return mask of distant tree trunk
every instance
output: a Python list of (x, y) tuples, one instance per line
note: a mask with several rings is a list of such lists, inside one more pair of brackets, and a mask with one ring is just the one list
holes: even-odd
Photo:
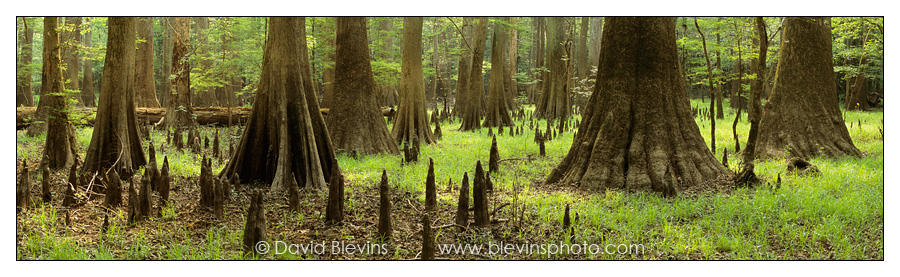
[(160, 22), (162, 23), (164, 31), (163, 36), (163, 50), (162, 48), (163, 57), (161, 63), (162, 69), (162, 73), (160, 77), (162, 81), (162, 89), (159, 93), (158, 99), (162, 105), (162, 103), (168, 103), (169, 97), (172, 93), (172, 84), (169, 77), (172, 75), (172, 67), (173, 63), (172, 58), (172, 52), (174, 40), (173, 39), (174, 33), (172, 27), (173, 20), (169, 17), (162, 17)]
[(32, 73), (31, 69), (28, 65), (32, 63), (33, 35), (33, 29), (27, 17), (20, 17), (23, 24), (23, 29), (21, 30), (21, 34), (19, 48), (20, 52), (18, 58), (17, 67), (16, 106), (34, 106), (32, 91)]
[[(723, 109), (722, 87), (725, 83), (722, 81), (717, 81), (716, 86), (715, 92), (716, 112), (716, 119), (724, 119), (724, 107)], [(719, 47), (716, 47), (716, 67), (718, 72), (723, 72), (721, 68), (721, 60)], [(721, 38), (719, 28), (717, 23), (716, 42), (716, 46), (721, 46)], [(721, 17), (717, 18), (717, 22), (721, 22)]]
[(496, 22), (492, 34), (492, 45), (491, 60), (493, 67), (490, 73), (489, 94), (489, 98), (482, 127), (514, 126), (514, 124), (508, 110), (507, 99), (508, 95), (504, 86), (508, 77), (505, 69), (507, 51), (506, 47), (507, 43), (507, 31), (503, 22)]
[(135, 105), (139, 107), (161, 107), (156, 95), (153, 56), (153, 41), (152, 32), (153, 26), (151, 17), (141, 17), (137, 19), (137, 34), (138, 40), (143, 40), (137, 43), (137, 50), (135, 58), (134, 80), (135, 84)]
[(592, 63), (588, 58), (588, 52), (587, 41), (589, 26), (589, 17), (582, 17), (580, 34), (577, 49), (576, 59), (576, 63), (578, 67), (577, 75), (579, 81), (586, 79), (590, 74), (590, 67)]
[(334, 84), (333, 101), (327, 119), (327, 124), (335, 148), (342, 149), (348, 153), (356, 153), (363, 155), (383, 153), (392, 154), (400, 154), (399, 149), (387, 127), (376, 98), (374, 76), (371, 68), (366, 26), (366, 19), (362, 17), (337, 17), (335, 24), (336, 31), (335, 42), (335, 77), (342, 81)]
[(191, 99), (190, 76), (191, 68), (187, 56), (190, 43), (189, 39), (190, 35), (190, 17), (176, 17), (172, 23), (173, 40), (172, 73), (174, 75), (171, 86), (172, 88), (167, 107), (165, 120), (166, 126), (170, 128), (174, 127), (183, 129), (196, 128), (196, 124), (192, 116), (193, 112)]
[(518, 84), (516, 75), (517, 71), (517, 58), (518, 60), (517, 51), (518, 44), (517, 42), (518, 38), (517, 25), (517, 17), (510, 17), (510, 25), (513, 26), (510, 30), (508, 55), (509, 63), (506, 68), (509, 75), (509, 86), (506, 88), (509, 93), (507, 100), (509, 108), (513, 110), (516, 106), (515, 98), (519, 96), (518, 89)]
[(267, 32), (268, 36), (263, 56), (261, 78), (250, 117), (239, 144), (228, 163), (219, 174), (220, 178), (231, 177), (237, 172), (243, 184), (255, 180), (271, 183), (271, 191), (285, 191), (292, 182), (292, 175), (299, 186), (319, 189), (326, 187), (326, 180), (330, 180), (332, 167), (336, 165), (336, 160), (329, 135), (322, 119), (315, 96), (302, 71), (304, 59), (301, 58), (301, 48), (305, 48), (306, 40), (301, 31), (305, 26), (303, 19), (294, 17), (274, 17), (269, 19)]
[(131, 176), (135, 170), (147, 164), (147, 160), (142, 149), (135, 116), (136, 70), (138, 66), (135, 62), (136, 54), (135, 46), (136, 23), (139, 19), (132, 17), (109, 17), (109, 26), (106, 56), (104, 60), (104, 71), (102, 78), (103, 85), (100, 90), (100, 97), (91, 141), (86, 153), (84, 163), (81, 169), (82, 173), (91, 173), (106, 169), (114, 168), (120, 176)]
[[(95, 99), (94, 83), (93, 68), (93, 58), (84, 58), (83, 71), (82, 91), (81, 95), (83, 103), (94, 103)], [(85, 47), (89, 48), (92, 46), (90, 17), (84, 17), (84, 23), (87, 27), (84, 36), (84, 42)]]
[[(333, 102), (335, 83), (335, 69), (334, 65), (330, 66), (325, 65), (323, 71), (324, 91), (323, 95), (322, 108), (329, 108), (333, 107)], [(332, 49), (324, 52), (324, 58), (326, 62), (335, 62), (335, 54), (336, 48), (334, 36), (330, 36), (335, 33), (330, 27), (326, 27), (326, 33), (329, 34), (325, 36), (325, 44)], [(368, 88), (372, 91), (366, 93), (372, 93), (376, 101), (376, 105), (380, 104), (375, 86)], [(336, 20), (336, 18), (329, 18), (325, 20)], [(371, 64), (367, 63), (369, 66), (369, 71), (371, 71)], [(366, 49), (368, 49), (368, 45), (366, 45)], [(330, 26), (326, 24), (325, 26)]]
[(66, 92), (61, 68), (60, 45), (60, 38), (58, 32), (58, 17), (44, 17), (43, 46), (43, 57), (41, 95), (39, 106), (46, 106), (46, 125), (47, 131), (46, 140), (42, 156), (41, 167), (45, 166), (55, 170), (66, 168), (77, 160), (77, 146), (74, 133), (74, 126), (68, 121)]
[[(709, 89), (710, 93), (713, 94), (715, 90), (714, 87), (719, 87), (714, 85), (713, 78), (711, 63), (709, 58), (709, 54), (707, 48), (705, 36), (702, 32), (698, 23), (696, 17), (694, 17), (695, 28), (701, 37), (704, 54), (705, 59), (707, 67), (707, 73)], [(714, 110), (715, 100), (716, 100), (714, 95), (710, 95), (710, 100), (711, 100), (709, 109), (710, 113), (709, 117), (711, 125), (710, 124), (711, 151), (714, 155), (716, 152), (716, 137), (715, 133), (716, 129), (715, 125), (716, 121), (714, 116), (716, 116), (711, 112)]]
[(543, 83), (543, 92), (535, 109), (535, 115), (541, 118), (554, 120), (557, 119), (567, 119), (569, 115), (568, 81), (566, 61), (563, 60), (565, 53), (565, 19), (560, 17), (552, 17), (547, 19), (547, 40), (546, 63), (550, 71)]
[(469, 86), (472, 60), (472, 48), (475, 45), (472, 34), (472, 28), (468, 23), (470, 18), (466, 17), (463, 21), (462, 26), (460, 26), (462, 50), (458, 64), (458, 71), (457, 88), (453, 113), (457, 117), (462, 118), (465, 112), (465, 108), (468, 103), (467, 99)]
[(589, 56), (590, 66), (597, 66), (599, 61), (600, 55), (603, 21), (603, 17), (591, 17), (590, 29)]
[(482, 99), (484, 92), (482, 65), (486, 42), (487, 18), (475, 18), (479, 21), (473, 25), (472, 41), (470, 41), (472, 47), (472, 60), (469, 74), (468, 87), (465, 98), (465, 110), (462, 117), (461, 131), (466, 131), (480, 128), (483, 115), (482, 106)]
[(430, 127), (426, 110), (424, 82), (424, 75), (422, 63), (422, 31), (423, 17), (404, 17), (404, 23), (400, 88), (401, 97), (397, 115), (391, 132), (393, 137), (398, 143), (413, 142), (417, 137), (419, 142), (428, 144), (437, 143)]
[[(73, 97), (77, 100), (77, 104), (89, 107), (93, 107), (95, 103), (82, 101), (84, 96), (81, 92), (81, 88), (79, 74), (81, 70), (80, 55), (78, 51), (78, 47), (81, 42), (81, 17), (65, 17), (65, 25), (69, 28), (74, 28), (63, 32), (63, 42), (69, 44), (62, 48), (63, 52), (63, 57), (65, 64), (64, 76), (66, 84), (66, 89), (71, 90), (78, 91)], [(83, 95), (79, 98), (77, 95)]]
[(741, 45), (741, 41), (743, 38), (743, 34), (737, 23), (736, 17), (733, 22), (738, 38), (737, 37), (738, 54), (738, 58), (735, 64), (737, 68), (737, 75), (735, 89), (732, 95), (730, 104), (733, 109), (736, 107), (737, 109), (734, 120), (732, 124), (732, 130), (735, 146), (735, 153), (740, 152), (740, 142), (737, 131), (737, 125), (740, 120), (743, 106), (743, 97), (740, 96), (743, 91), (742, 83), (744, 74), (743, 73)]
[(789, 17), (784, 20), (782, 44), (772, 92), (765, 106), (759, 126), (759, 131), (755, 153), (759, 158), (780, 157), (798, 157), (806, 159), (819, 155), (831, 157), (846, 155), (860, 157), (862, 153), (854, 146), (841, 114), (833, 81), (832, 39), (830, 21), (824, 18), (803, 18)]
[(569, 152), (547, 178), (545, 183), (579, 183), (590, 190), (601, 191), (606, 188), (625, 188), (631, 191), (655, 191), (671, 196), (681, 190), (713, 180), (722, 175), (728, 174), (728, 170), (710, 153), (690, 112), (690, 105), (681, 74), (676, 43), (675, 21), (671, 18), (629, 17), (615, 17), (607, 19), (602, 48), (599, 73), (595, 88)]
[[(534, 44), (536, 45), (534, 57), (535, 57), (534, 67), (544, 69), (545, 65), (545, 42), (546, 22), (544, 17), (534, 17), (535, 27)], [(538, 82), (532, 85), (532, 93), (529, 97), (529, 103), (536, 103), (543, 93), (544, 82), (548, 79), (548, 73), (544, 70), (540, 70), (534, 77), (538, 78)]]
[[(194, 22), (194, 26), (193, 30), (195, 34), (196, 42), (196, 55), (191, 55), (194, 62), (192, 70), (199, 68), (199, 73), (197, 77), (192, 80), (195, 89), (191, 90), (195, 93), (192, 104), (198, 107), (208, 107), (219, 106), (214, 88), (206, 83), (210, 82), (212, 78), (209, 74), (212, 70), (212, 60), (208, 58), (208, 48), (209, 42), (207, 34), (209, 27), (209, 21), (207, 17), (193, 17)], [(197, 84), (198, 81), (204, 84)]]

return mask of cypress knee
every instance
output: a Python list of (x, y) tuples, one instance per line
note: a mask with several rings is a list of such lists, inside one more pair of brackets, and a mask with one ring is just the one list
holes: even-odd
[(387, 176), (385, 170), (383, 170), (380, 184), (379, 185), (380, 205), (379, 209), (378, 236), (387, 240), (391, 238), (392, 234), (391, 211), (391, 202)]
[(46, 162), (42, 167), (42, 201), (45, 203), (50, 203), (52, 200), (51, 190), (49, 180), (50, 182), (50, 174), (49, 167)]
[(456, 223), (461, 231), (468, 226), (468, 219), (469, 197), (469, 179), (467, 173), (464, 173), (463, 179), (459, 191), (456, 219)]
[(300, 212), (300, 206), (301, 202), (300, 197), (299, 184), (297, 183), (295, 175), (292, 172), (291, 177), (291, 181), (288, 187), (289, 203), (288, 207), (291, 212)]
[(266, 220), (263, 202), (263, 194), (258, 190), (253, 192), (250, 198), (250, 206), (247, 212), (246, 221), (244, 228), (242, 240), (242, 248), (245, 255), (251, 252), (255, 254), (265, 254), (256, 252), (256, 244), (262, 241), (266, 241)]
[(200, 207), (213, 207), (214, 205), (215, 194), (214, 191), (214, 183), (212, 171), (209, 160), (204, 156), (201, 162), (200, 187)]
[[(122, 189), (121, 180), (119, 176), (115, 170), (101, 169), (100, 171), (102, 175), (101, 181), (105, 183), (106, 187), (105, 193), (106, 195), (105, 199), (104, 206), (112, 208), (113, 207), (119, 207), (122, 203)], [(132, 196), (131, 192), (129, 192), (129, 198)]]
[[(499, 170), (499, 162), (500, 158), (498, 149), (497, 144), (496, 136), (495, 135), (492, 139), (492, 143), (490, 148), (489, 159), (489, 172), (497, 173)], [(501, 129), (502, 131), (502, 126)]]
[(423, 230), (423, 236), (422, 256), (421, 260), (433, 260), (435, 256), (435, 240), (431, 224), (429, 213), (425, 212), (422, 218)]
[(488, 202), (486, 188), (484, 171), (479, 160), (476, 165), (473, 188), (474, 212), (474, 217), (475, 225), (480, 228), (490, 228), (490, 216), (488, 213)]
[(437, 203), (436, 202), (436, 190), (434, 168), (433, 163), (433, 159), (429, 158), (429, 163), (425, 189), (426, 191), (425, 208), (426, 212), (432, 212), (436, 210)]
[(163, 203), (167, 203), (169, 198), (170, 188), (171, 179), (169, 175), (169, 165), (167, 155), (164, 159), (163, 164), (160, 171), (159, 178), (158, 190), (161, 200), (162, 198)]
[(28, 170), (27, 161), (23, 160), (23, 169), (21, 173), (17, 184), (16, 191), (16, 206), (21, 210), (27, 209), (31, 206), (30, 187), (30, 183), (28, 179)]
[(141, 218), (144, 219), (149, 218), (151, 214), (152, 202), (151, 195), (152, 197), (150, 177), (149, 174), (145, 174), (141, 179), (139, 196), (140, 212)]
[(343, 177), (339, 167), (335, 161), (333, 168), (332, 166), (331, 179), (329, 182), (329, 190), (328, 201), (326, 209), (326, 220), (334, 224), (342, 221), (343, 219), (344, 186)]

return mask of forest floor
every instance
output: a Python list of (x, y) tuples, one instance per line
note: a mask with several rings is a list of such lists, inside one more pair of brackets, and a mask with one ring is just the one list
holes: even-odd
[[(509, 129), (497, 138), (501, 161), (499, 174), (491, 174), (495, 190), (490, 196), (490, 210), (503, 206), (491, 218), (496, 220), (490, 230), (459, 230), (450, 226), (454, 221), (458, 190), (464, 172), (473, 173), (477, 161), (487, 164), (491, 139), (486, 128), (473, 132), (458, 132), (459, 120), (442, 122), (443, 138), (437, 145), (423, 145), (418, 163), (401, 165), (402, 156), (377, 155), (354, 158), (340, 153), (338, 161), (345, 175), (345, 220), (337, 225), (324, 223), (325, 191), (303, 191), (303, 212), (289, 213), (286, 196), (266, 195), (265, 204), (270, 251), (268, 255), (243, 257), (240, 240), (250, 197), (246, 190), (232, 193), (223, 218), (217, 218), (211, 210), (199, 208), (200, 157), (213, 153), (205, 147), (202, 154), (178, 151), (165, 143), (165, 130), (150, 132), (159, 163), (168, 156), (173, 183), (170, 205), (152, 207), (156, 215), (145, 221), (129, 225), (125, 207), (109, 210), (102, 207), (102, 198), (78, 192), (79, 205), (71, 208), (59, 207), (68, 170), (51, 173), (53, 204), (40, 204), (39, 189), (32, 188), (35, 206), (16, 214), (16, 258), (49, 260), (98, 259), (220, 260), (224, 259), (401, 260), (417, 259), (421, 253), (424, 186), (429, 157), (434, 159), (439, 209), (431, 224), (436, 227), (437, 259), (543, 260), (720, 259), (825, 259), (884, 260), (884, 174), (883, 111), (845, 112), (845, 118), (854, 144), (866, 154), (861, 158), (815, 158), (810, 161), (822, 171), (820, 176), (800, 177), (785, 174), (785, 160), (758, 161), (757, 174), (772, 183), (779, 173), (783, 181), (779, 190), (768, 183), (755, 187), (684, 193), (669, 199), (656, 194), (612, 190), (593, 192), (572, 186), (544, 185), (540, 183), (567, 152), (574, 135), (570, 129), (546, 143), (547, 156), (541, 157), (528, 121), (517, 120), (517, 126), (524, 126), (524, 135), (509, 136)], [(394, 236), (390, 241), (377, 238), (378, 183), (383, 169), (387, 172), (392, 192)], [(36, 166), (43, 147), (45, 136), (29, 137), (19, 130), (16, 134), (16, 160), (28, 159), (31, 184), (36, 187), (41, 178)], [(716, 121), (717, 158), (727, 147), (731, 170), (739, 171), (731, 127), (735, 114), (726, 107), (726, 119)], [(224, 150), (240, 140), (240, 127), (200, 127), (201, 135), (211, 137), (218, 129)], [(75, 128), (79, 150), (82, 156), (92, 133), (91, 126)], [(571, 207), (573, 235), (563, 230), (563, 214), (567, 203)], [(745, 113), (736, 130), (744, 145), (749, 126)], [(708, 119), (695, 118), (705, 138), (710, 143)], [(218, 173), (228, 160), (213, 159), (213, 173)], [(109, 228), (101, 232), (104, 215), (109, 217)], [(264, 184), (244, 184), (244, 188), (265, 188)], [(692, 106), (707, 107), (699, 100), (692, 100)], [(544, 130), (545, 121), (534, 122)]]

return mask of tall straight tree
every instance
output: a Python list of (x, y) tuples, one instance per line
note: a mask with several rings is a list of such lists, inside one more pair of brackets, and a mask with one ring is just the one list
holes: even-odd
[(491, 55), (492, 69), (490, 74), (489, 93), (489, 98), (485, 113), (485, 118), (483, 122), (483, 127), (515, 126), (509, 114), (507, 99), (508, 95), (505, 88), (505, 84), (509, 80), (505, 68), (507, 67), (506, 62), (507, 48), (507, 31), (503, 22), (497, 21), (495, 22), (492, 34), (492, 48)]
[(86, 152), (84, 164), (81, 170), (85, 173), (92, 173), (101, 170), (113, 168), (122, 176), (131, 176), (132, 171), (147, 164), (147, 160), (142, 150), (140, 137), (138, 133), (135, 115), (135, 74), (136, 66), (135, 62), (136, 50), (136, 17), (109, 17), (107, 50), (104, 62), (104, 69), (96, 118), (90, 144)]
[(161, 107), (156, 95), (154, 68), (153, 57), (154, 53), (152, 32), (153, 26), (151, 17), (139, 17), (137, 20), (137, 51), (134, 59), (135, 63), (134, 77), (135, 87), (135, 105), (141, 107)]
[(589, 17), (581, 17), (581, 24), (580, 35), (579, 37), (576, 57), (577, 71), (578, 80), (582, 80), (586, 78), (590, 75), (590, 67), (592, 63), (588, 58), (588, 47), (587, 42), (589, 26)]
[(224, 169), (219, 173), (219, 177), (230, 177), (237, 173), (243, 183), (258, 179), (271, 184), (271, 191), (284, 191), (292, 182), (291, 177), (300, 187), (324, 188), (331, 175), (331, 171), (337, 164), (330, 138), (319, 109), (311, 84), (307, 85), (302, 68), (301, 47), (305, 47), (306, 37), (301, 35), (301, 28), (306, 28), (303, 19), (295, 17), (274, 17), (269, 19), (259, 86), (250, 116), (238, 147)]
[(169, 96), (171, 95), (172, 83), (169, 81), (172, 74), (172, 67), (173, 63), (172, 59), (173, 41), (173, 28), (172, 24), (174, 20), (172, 17), (163, 17), (159, 19), (163, 29), (163, 34), (161, 70), (162, 74), (157, 77), (161, 77), (161, 90), (158, 94), (158, 100), (163, 104), (168, 105)]
[(212, 59), (208, 58), (209, 48), (209, 41), (208, 37), (209, 21), (208, 17), (191, 17), (194, 22), (192, 30), (195, 39), (194, 43), (195, 47), (192, 57), (192, 65), (198, 74), (192, 81), (192, 92), (196, 94), (192, 99), (192, 105), (199, 107), (204, 107), (219, 106), (218, 100), (216, 96), (214, 87), (207, 84), (214, 78), (211, 76), (212, 68)]
[(19, 45), (19, 54), (17, 64), (16, 106), (33, 106), (32, 85), (32, 74), (31, 67), (29, 65), (32, 61), (32, 52), (33, 34), (34, 30), (27, 17), (19, 17), (18, 20), (21, 20), (23, 26), (21, 30)]
[(654, 191), (673, 196), (680, 190), (712, 180), (729, 172), (709, 151), (691, 114), (689, 101), (680, 70), (676, 45), (675, 23), (673, 18), (643, 17), (615, 17), (607, 18), (600, 55), (599, 72), (595, 87), (569, 152), (547, 178), (545, 183), (577, 183), (596, 192), (608, 188), (625, 188), (631, 191)]
[(509, 52), (508, 56), (509, 62), (507, 68), (507, 73), (509, 77), (509, 82), (510, 86), (506, 87), (509, 92), (509, 97), (507, 97), (507, 101), (511, 109), (516, 109), (516, 104), (515, 99), (518, 95), (518, 86), (516, 75), (517, 71), (518, 47), (518, 17), (511, 17), (509, 21), (511, 28), (509, 28)]
[(601, 41), (603, 22), (603, 17), (591, 17), (590, 28), (589, 54), (590, 66), (594, 67), (597, 66), (600, 56), (599, 57), (601, 46), (602, 39)]
[(469, 75), (471, 71), (472, 53), (474, 42), (471, 42), (472, 38), (472, 32), (468, 17), (463, 18), (462, 26), (459, 26), (460, 29), (461, 51), (458, 64), (458, 74), (456, 95), (452, 115), (462, 118), (465, 111), (465, 107), (468, 102), (466, 98), (468, 95), (469, 84), (470, 80)]
[(473, 24), (472, 47), (472, 61), (470, 65), (470, 70), (468, 78), (468, 88), (466, 92), (464, 107), (465, 110), (462, 117), (461, 131), (466, 131), (480, 128), (483, 115), (482, 105), (484, 92), (484, 85), (482, 67), (486, 42), (487, 22), (487, 18), (480, 18), (473, 19)]
[(190, 74), (191, 68), (188, 59), (188, 50), (190, 46), (190, 17), (177, 17), (170, 21), (172, 24), (172, 38), (173, 42), (172, 61), (171, 71), (174, 78), (171, 78), (171, 88), (166, 109), (166, 117), (165, 122), (167, 127), (185, 129), (196, 128), (196, 123), (193, 117), (193, 111), (191, 99)]
[(46, 122), (47, 134), (41, 164), (46, 165), (51, 169), (63, 169), (68, 167), (77, 160), (76, 142), (72, 123), (68, 120), (66, 96), (63, 73), (61, 69), (60, 44), (60, 39), (58, 31), (59, 19), (55, 17), (44, 17), (43, 46), (43, 56), (41, 96), (39, 106), (44, 106), (46, 111)]
[[(330, 51), (325, 51), (323, 57), (325, 61), (325, 65), (323, 69), (323, 93), (322, 108), (331, 108), (333, 103), (335, 83), (335, 66), (327, 66), (327, 62), (335, 62), (335, 37), (331, 35), (334, 34), (333, 29), (335, 23), (331, 23), (331, 21), (336, 21), (336, 18), (325, 18), (326, 22), (322, 28), (325, 29), (325, 33), (330, 35), (325, 35), (324, 44), (332, 50)], [(376, 106), (381, 101), (377, 101), (377, 95), (378, 94), (373, 94), (376, 99)], [(370, 70), (371, 72), (371, 65), (369, 61), (367, 61)], [(376, 88), (372, 87), (374, 93)], [(368, 50), (368, 45), (365, 46)]]
[(432, 144), (436, 142), (430, 126), (426, 111), (424, 76), (424, 71), (422, 63), (422, 33), (423, 17), (404, 17), (403, 42), (401, 62), (400, 93), (401, 97), (396, 118), (392, 131), (392, 136), (398, 143), (407, 142), (413, 142), (417, 138), (420, 143)]
[(371, 68), (366, 26), (366, 19), (362, 17), (337, 17), (335, 25), (336, 30), (335, 41), (335, 77), (339, 82), (334, 83), (333, 100), (327, 120), (334, 147), (349, 152), (355, 152), (363, 155), (380, 153), (399, 154), (399, 149), (387, 127), (380, 108), (377, 103), (374, 76)]
[(840, 111), (833, 78), (832, 41), (830, 19), (823, 18), (787, 17), (784, 22), (779, 58), (772, 92), (764, 108), (760, 122), (755, 153), (759, 158), (780, 157), (795, 157), (808, 158), (821, 155), (830, 157), (847, 155), (861, 157), (861, 152), (854, 146)]
[[(81, 96), (81, 88), (79, 76), (81, 69), (80, 55), (78, 49), (82, 39), (81, 30), (81, 17), (65, 17), (65, 27), (63, 33), (63, 41), (66, 45), (63, 49), (63, 58), (65, 63), (64, 76), (67, 90), (76, 90)], [(94, 106), (94, 102), (84, 102), (82, 97), (75, 97), (79, 105), (90, 107)]]
[(547, 77), (543, 82), (542, 95), (535, 109), (535, 113), (538, 117), (548, 119), (567, 119), (569, 116), (569, 108), (570, 104), (568, 94), (567, 81), (568, 81), (566, 60), (564, 60), (565, 48), (565, 18), (559, 17), (551, 17), (546, 19), (547, 25), (547, 33), (546, 64), (549, 70)]
[[(715, 87), (716, 117), (718, 119), (724, 119), (724, 113), (722, 96), (723, 92), (722, 87), (724, 83), (721, 78), (717, 78), (716, 89)], [(716, 68), (719, 73), (723, 72), (721, 68), (721, 53), (719, 48), (721, 48), (721, 33), (720, 29), (721, 21), (721, 17), (718, 17), (716, 27), (716, 46), (717, 46), (715, 50), (716, 54)]]
[[(94, 103), (95, 99), (93, 67), (93, 57), (86, 57), (83, 59), (83, 63), (82, 90), (81, 95), (83, 103)], [(91, 17), (85, 17), (84, 20), (85, 29), (83, 43), (87, 49), (92, 46), (91, 29)]]

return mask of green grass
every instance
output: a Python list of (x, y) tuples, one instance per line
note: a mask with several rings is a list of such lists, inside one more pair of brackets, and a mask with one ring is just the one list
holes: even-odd
[[(574, 134), (571, 130), (547, 143), (547, 157), (539, 157), (533, 131), (527, 129), (523, 136), (497, 136), (501, 159), (519, 158), (501, 162), (501, 173), (493, 176), (497, 199), (493, 204), (508, 202), (524, 203), (526, 224), (515, 230), (506, 225), (493, 235), (523, 241), (538, 238), (547, 243), (568, 240), (562, 235), (540, 236), (546, 232), (560, 233), (564, 208), (567, 203), (580, 218), (574, 225), (576, 243), (583, 241), (600, 244), (642, 244), (647, 250), (642, 254), (584, 256), (590, 259), (884, 259), (884, 146), (879, 130), (883, 125), (883, 111), (845, 112), (844, 116), (855, 145), (866, 154), (861, 158), (814, 158), (810, 161), (822, 171), (820, 176), (798, 177), (785, 174), (785, 159), (758, 161), (755, 172), (771, 182), (780, 173), (783, 181), (781, 189), (775, 190), (766, 185), (718, 193), (703, 193), (698, 196), (666, 198), (654, 194), (613, 191), (588, 192), (533, 185), (543, 180), (569, 149)], [(192, 212), (165, 207), (156, 229), (113, 225), (102, 237), (85, 240), (64, 231), (56, 208), (45, 206), (18, 215), (17, 237), (17, 259), (241, 259), (241, 231), (213, 225), (200, 234), (192, 233), (179, 218), (180, 214)], [(410, 193), (424, 203), (424, 185), (428, 158), (434, 158), (437, 188), (444, 191), (451, 177), (457, 189), (465, 172), (472, 174), (477, 160), (486, 168), (491, 140), (485, 128), (474, 132), (458, 132), (459, 120), (441, 125), (444, 137), (437, 145), (423, 145), (418, 163), (401, 165), (401, 156), (373, 155), (356, 159), (340, 154), (337, 159), (350, 185), (345, 189), (348, 195), (374, 190), (380, 180), (381, 171), (386, 169), (392, 188)], [(166, 152), (158, 154), (159, 163), (168, 154), (172, 175), (186, 177), (199, 176), (198, 156), (189, 152), (179, 153), (167, 145)], [(731, 170), (740, 170), (730, 127), (734, 116), (726, 101), (726, 119), (716, 121), (717, 158), (721, 159), (722, 149), (728, 148)], [(17, 159), (27, 158), (31, 163), (39, 160), (44, 137), (28, 137), (20, 130), (17, 134)], [(290, 214), (275, 210), (276, 218), (269, 224), (272, 229), (293, 229), (306, 218), (316, 216), (310, 213)], [(79, 146), (83, 153), (89, 141), (92, 128), (79, 128), (77, 132)], [(749, 128), (746, 116), (739, 122), (737, 130), (743, 148)], [(228, 150), (227, 132), (238, 138), (240, 130), (220, 128), (223, 152)], [(440, 205), (455, 207), (455, 192), (439, 196)], [(697, 118), (698, 125), (709, 146), (709, 121)], [(416, 255), (405, 248), (395, 248), (389, 254), (399, 258)], [(155, 131), (150, 137), (158, 147), (165, 139), (165, 132)], [(110, 214), (110, 222), (124, 222), (124, 212)], [(512, 211), (516, 206), (502, 210), (497, 217), (514, 218)], [(452, 239), (454, 234), (448, 228), (438, 235), (440, 240)], [(566, 258), (559, 255), (534, 255), (529, 259), (549, 259)], [(212, 135), (215, 129), (202, 126), (201, 135)], [(214, 159), (213, 168), (217, 173), (225, 164)], [(286, 254), (269, 258), (298, 259), (302, 257)], [(692, 106), (708, 107), (708, 103), (692, 100)], [(348, 202), (345, 209), (354, 209), (357, 203)]]

